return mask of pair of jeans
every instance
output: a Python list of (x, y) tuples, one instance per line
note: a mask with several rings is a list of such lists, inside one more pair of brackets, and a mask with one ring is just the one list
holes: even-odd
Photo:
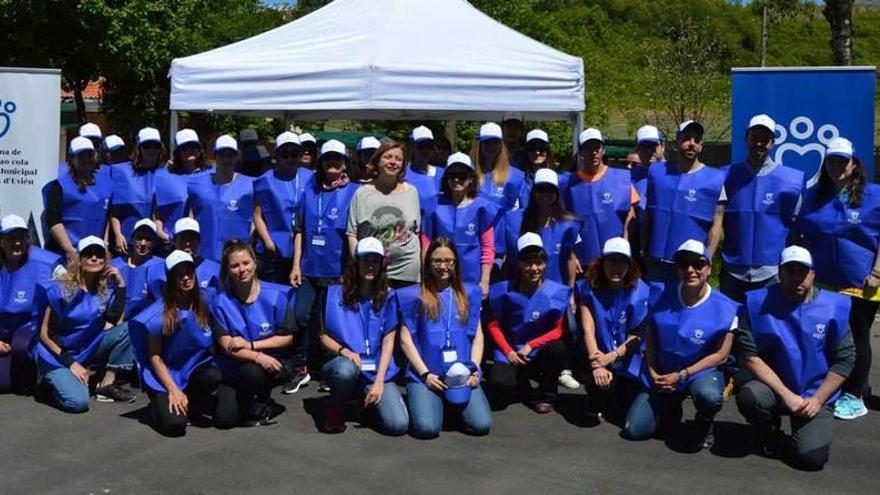
[[(570, 355), (568, 347), (562, 339), (551, 342), (540, 348), (535, 356), (525, 366), (517, 366), (504, 362), (495, 362), (488, 370), (488, 383), (491, 389), (498, 392), (508, 401), (512, 399), (511, 395), (518, 389), (527, 401), (552, 403), (556, 401), (559, 374), (568, 364)], [(533, 392), (529, 381), (530, 377), (536, 377), (539, 383), (538, 389)]]
[(33, 326), (29, 323), (9, 333), (8, 338), (0, 339), (11, 346), (11, 351), (7, 354), (0, 357), (0, 392), (4, 393), (10, 391), (21, 393), (33, 385), (36, 374), (34, 364), (28, 354), (28, 348), (33, 332)]
[(636, 396), (627, 414), (625, 426), (621, 434), (624, 438), (631, 440), (645, 440), (653, 436), (660, 422), (679, 422), (681, 414), (681, 403), (687, 395), (691, 396), (697, 411), (696, 416), (697, 421), (711, 422), (723, 406), (723, 392), (725, 384), (724, 374), (718, 369), (703, 373), (695, 378), (681, 391), (666, 393), (655, 390), (644, 390)]
[(721, 292), (733, 300), (741, 304), (745, 303), (745, 293), (754, 290), (760, 289), (774, 284), (779, 281), (778, 276), (773, 276), (761, 281), (745, 281), (737, 278), (730, 274), (723, 266), (719, 274), (719, 284)]
[(156, 428), (162, 435), (174, 437), (184, 435), (189, 418), (196, 418), (203, 414), (214, 414), (216, 406), (214, 396), (222, 380), (222, 374), (218, 368), (210, 364), (205, 364), (192, 371), (186, 388), (184, 392), (188, 399), (188, 416), (176, 414), (169, 409), (169, 393), (148, 390), (151, 412), (154, 419)]
[(844, 385), (844, 391), (858, 397), (863, 397), (869, 391), (868, 381), (872, 360), (871, 335), (871, 328), (880, 303), (851, 296), (851, 306), (849, 318), (849, 323), (855, 347), (855, 363), (853, 369)]
[[(343, 356), (338, 356), (325, 363), (322, 369), (322, 374), (330, 389), (330, 395), (329, 400), (331, 407), (341, 407), (347, 402), (365, 395), (372, 388), (372, 383), (365, 379), (353, 362)], [(383, 433), (395, 436), (406, 434), (409, 424), (409, 418), (406, 406), (396, 384), (392, 381), (386, 381), (384, 385), (383, 392), (380, 399), (374, 406), (378, 422), (378, 430)]]
[[(58, 407), (65, 412), (78, 413), (87, 411), (89, 407), (89, 387), (73, 375), (69, 368), (63, 367), (56, 368), (42, 359), (38, 359), (38, 369), (43, 382), (48, 386)], [(85, 367), (95, 364), (105, 363), (106, 369), (116, 371), (129, 370), (134, 367), (135, 358), (129, 337), (127, 323), (122, 323), (104, 332), (100, 343), (90, 357), (88, 362), (78, 363)]]
[(235, 377), (224, 377), (223, 383), (218, 386), (217, 393), (217, 407), (215, 415), (215, 425), (219, 428), (225, 429), (234, 427), (250, 419), (254, 419), (258, 412), (262, 410), (271, 403), (271, 391), (274, 386), (280, 385), (290, 380), (293, 376), (294, 372), (290, 359), (280, 359), (283, 368), (278, 373), (272, 374), (255, 362), (241, 362)]
[(491, 410), (487, 399), (480, 385), (472, 390), (470, 399), (467, 405), (463, 407), (447, 404), (442, 394), (431, 390), (422, 382), (408, 381), (407, 386), (407, 395), (410, 415), (412, 435), (423, 440), (437, 437), (442, 429), (445, 411), (460, 415), (466, 434), (478, 436), (489, 434), (492, 425)]
[(307, 369), (310, 363), (321, 362), (316, 356), (310, 356), (310, 349), (321, 350), (318, 340), (323, 328), (327, 287), (335, 283), (333, 279), (307, 277), (303, 277), (301, 285), (297, 290), (295, 305), (295, 313), (298, 330), (293, 346), (292, 364), (295, 369)]

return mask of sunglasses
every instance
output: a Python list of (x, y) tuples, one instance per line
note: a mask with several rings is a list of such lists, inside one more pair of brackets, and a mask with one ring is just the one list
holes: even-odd
[(695, 259), (682, 259), (676, 260), (675, 264), (678, 269), (683, 271), (689, 269), (687, 268), (692, 267), (696, 270), (700, 271), (709, 266), (709, 261), (700, 257)]
[(543, 144), (530, 144), (525, 147), (528, 152), (541, 153), (547, 152), (548, 148), (549, 147)]
[(459, 182), (464, 182), (469, 178), (469, 174), (465, 172), (449, 172), (445, 174), (447, 180)]

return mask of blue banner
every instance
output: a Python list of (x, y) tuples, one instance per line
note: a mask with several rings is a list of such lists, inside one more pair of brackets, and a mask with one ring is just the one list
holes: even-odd
[(824, 157), (825, 145), (835, 137), (844, 137), (853, 142), (855, 154), (866, 167), (869, 177), (874, 178), (874, 99), (876, 84), (876, 71), (874, 67), (847, 67), (817, 68), (796, 68), (732, 69), (732, 160), (736, 162), (746, 161), (745, 131), (752, 116), (765, 113), (776, 121), (775, 144), (771, 156), (774, 161), (803, 170), (808, 180), (816, 176)]

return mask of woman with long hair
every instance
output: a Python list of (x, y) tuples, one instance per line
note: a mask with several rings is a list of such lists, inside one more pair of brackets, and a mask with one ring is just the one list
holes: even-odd
[[(524, 156), (522, 167), (524, 174), (523, 186), (519, 196), (519, 207), (524, 210), (529, 204), (532, 190), (535, 185), (535, 175), (539, 170), (547, 168), (554, 169), (554, 155), (550, 147), (549, 136), (544, 130), (535, 129), (527, 133), (525, 147), (522, 151)], [(569, 177), (569, 172), (558, 173), (558, 188), (563, 191), (567, 188)]]
[(462, 261), (457, 255), (454, 242), (445, 237), (436, 237), (426, 249), (421, 285), (397, 290), (395, 296), (402, 320), (400, 330), (401, 349), (409, 361), (407, 372), (407, 392), (412, 434), (418, 438), (428, 439), (438, 436), (444, 421), (444, 410), (460, 414), (465, 433), (472, 435), (484, 435), (489, 433), (492, 424), (490, 407), (480, 384), (484, 339), (480, 321), (481, 290), (476, 285), (463, 282), (460, 265)]
[(871, 183), (864, 166), (854, 154), (851, 142), (843, 138), (837, 138), (829, 142), (817, 185), (807, 192), (797, 227), (813, 255), (817, 282), (850, 295), (852, 300), (849, 321), (856, 349), (855, 367), (843, 387), (844, 393), (835, 405), (834, 415), (841, 419), (853, 419), (868, 413), (863, 398), (869, 389), (868, 380), (872, 358), (870, 331), (880, 300), (880, 186)]
[(68, 265), (67, 272), (58, 279), (39, 286), (36, 305), (39, 328), (35, 352), (41, 383), (56, 405), (63, 411), (75, 413), (88, 411), (89, 405), (89, 366), (106, 362), (104, 376), (95, 389), (98, 402), (114, 402), (129, 403), (135, 401), (135, 395), (117, 383), (117, 372), (132, 369), (135, 362), (128, 334), (127, 324), (123, 323), (126, 287), (124, 279), (116, 268), (109, 266), (109, 254), (103, 240), (94, 236), (88, 236), (78, 241), (78, 256)]
[(175, 146), (172, 159), (166, 166), (157, 170), (155, 180), (155, 219), (159, 229), (159, 237), (166, 249), (170, 249), (171, 238), (174, 234), (173, 229), (176, 221), (188, 215), (187, 207), (188, 193), (187, 189), (189, 181), (207, 171), (209, 166), (198, 134), (192, 129), (187, 128), (177, 132), (175, 136)]
[(189, 419), (200, 420), (206, 415), (221, 421), (223, 414), (216, 414), (217, 403), (213, 400), (223, 377), (215, 364), (212, 352), (212, 338), (211, 317), (206, 303), (201, 294), (192, 256), (182, 251), (173, 251), (166, 259), (164, 264), (168, 278), (162, 300), (151, 305), (132, 320), (128, 326), (141, 370), (141, 383), (150, 398), (150, 410), (158, 431), (167, 436), (184, 436)]
[(330, 389), (330, 402), (325, 424), (326, 432), (337, 433), (345, 430), (345, 403), (363, 395), (363, 407), (374, 407), (378, 421), (378, 429), (382, 432), (394, 436), (406, 433), (408, 426), (408, 414), (394, 380), (399, 370), (394, 357), (398, 322), (396, 303), (390, 296), (385, 275), (385, 252), (381, 241), (371, 236), (358, 241), (354, 262), (347, 266), (342, 285), (331, 286), (328, 290), (325, 313), (325, 327), (321, 337), (322, 346), (334, 357), (322, 367), (322, 374)]
[(381, 144), (379, 140), (373, 136), (365, 136), (356, 144), (355, 152), (348, 171), (350, 179), (355, 182), (368, 182), (366, 175), (366, 166)]

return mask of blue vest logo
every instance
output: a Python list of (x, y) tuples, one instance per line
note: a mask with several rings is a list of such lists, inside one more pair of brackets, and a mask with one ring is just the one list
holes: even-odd
[[(805, 173), (805, 179), (809, 180), (818, 174), (820, 164), (823, 162), (826, 148), (828, 142), (840, 136), (839, 128), (832, 124), (822, 124), (817, 130), (813, 121), (809, 116), (801, 115), (793, 118), (789, 123), (788, 128), (777, 120), (776, 129), (775, 150), (773, 151), (772, 158), (774, 163), (786, 163), (783, 156), (789, 152), (800, 155), (793, 160), (789, 160), (788, 163), (795, 163), (801, 166), (810, 165), (803, 169)], [(807, 160), (802, 157), (810, 153), (814, 153), (818, 156), (814, 159)]]
[(3, 138), (11, 128), (12, 120), (12, 115), (17, 109), (17, 104), (11, 101), (8, 101), (0, 107), (0, 129), (0, 138)]
[(698, 328), (694, 330), (694, 335), (690, 339), (690, 341), (696, 344), (701, 345), (705, 343), (703, 339), (704, 332), (703, 330)]
[(230, 211), (235, 212), (239, 209), (237, 200), (233, 199), (231, 199), (228, 204), (227, 209)]
[(824, 324), (816, 324), (815, 329), (815, 333), (811, 334), (814, 339), (820, 340), (824, 338), (826, 334), (826, 325)]
[(476, 228), (475, 223), (469, 223), (467, 226), (466, 230), (466, 234), (470, 236), (474, 236), (476, 233)]
[(260, 326), (260, 334), (261, 336), (270, 334), (271, 332), (271, 326), (272, 325), (267, 322), (263, 322)]
[(503, 197), (504, 193), (504, 186), (497, 186), (495, 189), (495, 196), (500, 198)]
[(762, 203), (769, 206), (775, 203), (774, 196), (775, 195), (771, 192), (766, 192), (764, 198), (762, 201)]
[(624, 309), (624, 311), (621, 311), (618, 318), (618, 322), (623, 325), (626, 324), (627, 320), (627, 313)]
[(602, 196), (602, 201), (600, 201), (604, 204), (612, 204), (614, 201), (612, 194), (609, 192), (604, 192)]
[(14, 299), (14, 302), (18, 304), (23, 304), (27, 302), (27, 294), (25, 290), (20, 290), (16, 292), (16, 295)]
[(208, 287), (208, 281), (206, 280), (199, 282), (200, 287), (203, 288), (203, 289)]
[(696, 194), (696, 190), (694, 189), (689, 189), (686, 196), (685, 195), (685, 200), (689, 202), (695, 202), (697, 201)]
[(211, 336), (212, 330), (210, 326), (206, 326), (202, 331), (202, 335), (206, 337)]
[(99, 313), (103, 314), (106, 310), (106, 304), (102, 303), (98, 308), (98, 313)]
[(328, 214), (328, 218), (332, 220), (335, 220), (339, 218), (339, 212), (337, 207), (332, 207), (329, 212)]
[(853, 224), (859, 224), (861, 223), (860, 212), (857, 210), (848, 210), (847, 213), (847, 219), (848, 223)]
[(142, 289), (141, 293), (144, 295), (148, 295), (148, 284), (145, 282)]
[(535, 321), (539, 319), (541, 315), (539, 311), (533, 311), (531, 315), (532, 322), (533, 321)]

